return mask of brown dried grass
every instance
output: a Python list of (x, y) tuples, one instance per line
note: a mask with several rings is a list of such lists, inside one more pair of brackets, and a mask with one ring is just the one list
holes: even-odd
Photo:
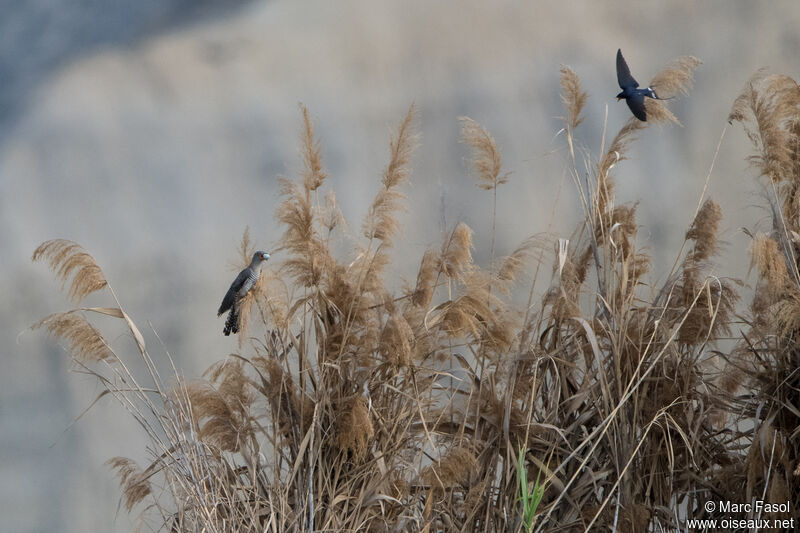
[[(738, 306), (738, 282), (715, 275), (722, 215), (719, 205), (708, 199), (687, 227), (685, 248), (672, 275), (659, 286), (647, 282), (651, 259), (639, 248), (636, 204), (616, 203), (612, 168), (626, 157), (636, 136), (651, 123), (676, 121), (664, 102), (654, 102), (650, 122), (627, 121), (589, 173), (577, 172), (575, 132), (587, 99), (576, 73), (565, 67), (560, 71), (570, 162), (586, 216), (569, 240), (559, 239), (549, 288), (523, 310), (514, 305), (515, 287), (531, 273), (531, 262), (547, 246), (544, 237), (529, 238), (495, 264), (484, 267), (473, 260), (473, 231), (461, 222), (422, 255), (415, 283), (396, 294), (386, 274), (391, 242), (398, 232), (415, 135), (413, 105), (390, 141), (389, 161), (362, 227), (363, 238), (346, 258), (334, 255), (328, 238), (346, 228), (331, 190), (319, 201), (326, 177), (308, 111), (302, 107), (301, 170), (297, 179), (280, 182), (284, 199), (275, 216), (285, 229), (280, 244), (286, 259), (263, 276), (264, 284), (246, 307), (260, 311), (244, 317), (254, 332), (239, 351), (211, 367), (202, 379), (164, 386), (143, 343), (136, 342), (146, 371), (144, 380), (109, 352), (98, 330), (76, 311), (53, 315), (36, 325), (67, 341), (77, 360), (88, 367), (151, 437), (154, 460), (145, 470), (121, 457), (109, 462), (120, 474), (126, 508), (157, 515), (156, 528), (172, 531), (523, 531), (517, 489), (517, 455), (522, 449), (529, 481), (540, 477), (547, 487), (535, 519), (535, 531), (684, 531), (687, 518), (716, 517), (702, 508), (705, 500), (741, 500), (762, 494), (797, 505), (798, 415), (800, 308), (796, 204), (798, 115), (780, 99), (795, 93), (787, 79), (758, 78), (737, 101), (731, 119), (756, 121), (752, 133), (760, 169), (775, 187), (773, 232), (755, 236), (750, 253), (759, 277), (749, 317)], [(51, 241), (38, 249), (33, 259), (47, 258), (58, 279), (89, 269), (70, 293), (78, 299), (101, 287), (95, 261), (72, 242)], [(461, 126), (481, 188), (492, 191), (496, 208), (498, 185), (506, 183), (499, 150), (488, 131), (465, 118)], [(652, 80), (661, 95), (688, 91), (697, 59), (681, 57)], [(252, 248), (247, 230), (240, 246), (241, 261), (248, 261)], [(104, 312), (125, 319), (120, 309)]]
[(756, 269), (758, 276), (747, 325), (738, 346), (730, 358), (735, 367), (742, 370), (743, 382), (739, 385), (747, 393), (732, 397), (735, 424), (753, 429), (741, 431), (741, 439), (750, 447), (746, 459), (731, 468), (742, 481), (748, 496), (765, 495), (789, 502), (791, 510), (800, 506), (800, 484), (795, 473), (800, 462), (800, 441), (797, 437), (800, 377), (796, 371), (800, 362), (797, 341), (800, 334), (800, 277), (798, 273), (798, 234), (800, 227), (798, 192), (800, 188), (800, 86), (791, 78), (759, 71), (750, 79), (732, 107), (729, 120), (742, 123), (755, 151), (748, 159), (761, 175), (772, 213), (772, 230), (769, 234), (758, 232), (753, 236), (750, 249), (751, 267)]

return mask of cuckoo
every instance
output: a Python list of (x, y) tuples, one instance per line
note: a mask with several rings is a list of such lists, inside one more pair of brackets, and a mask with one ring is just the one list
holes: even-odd
[(225, 336), (238, 333), (239, 327), (240, 304), (249, 291), (254, 287), (260, 276), (263, 262), (271, 258), (268, 253), (261, 251), (257, 251), (253, 256), (250, 265), (239, 273), (226, 293), (218, 310), (218, 317), (230, 309), (230, 314), (229, 314), (224, 327), (223, 332)]

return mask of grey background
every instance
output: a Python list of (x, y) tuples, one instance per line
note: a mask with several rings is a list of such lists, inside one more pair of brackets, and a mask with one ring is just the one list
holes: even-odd
[[(465, 146), (458, 144), (458, 116), (469, 115), (491, 131), (502, 150), (511, 181), (499, 191), (497, 252), (504, 255), (529, 234), (548, 230), (567, 237), (581, 212), (567, 168), (560, 120), (558, 66), (568, 64), (577, 72), (590, 96), (577, 140), (597, 159), (607, 109), (607, 142), (630, 115), (624, 104), (615, 102), (614, 53), (621, 46), (636, 78), (645, 83), (668, 60), (688, 53), (703, 59), (692, 95), (670, 104), (684, 127), (648, 127), (617, 170), (618, 202), (640, 201), (640, 241), (657, 260), (652, 279), (658, 282), (672, 264), (700, 194), (732, 101), (760, 66), (798, 78), (800, 4), (791, 1), (757, 4), (741, 1), (604, 2), (254, 1), (93, 1), (34, 0), (0, 3), (0, 327), (0, 531), (132, 531), (137, 520), (118, 509), (119, 488), (103, 461), (118, 454), (146, 461), (145, 443), (131, 418), (113, 402), (101, 401), (76, 426), (64, 431), (100, 391), (92, 379), (74, 371), (64, 350), (41, 333), (25, 330), (44, 315), (70, 307), (46, 266), (29, 262), (38, 243), (56, 237), (75, 239), (95, 255), (125, 307), (144, 332), (153, 354), (163, 362), (163, 350), (147, 324), (152, 324), (186, 376), (193, 377), (237, 347), (234, 340), (223, 337), (215, 311), (231, 277), (238, 239), (247, 224), (259, 248), (270, 249), (280, 234), (272, 218), (278, 200), (276, 178), (298, 173), (299, 101), (307, 105), (315, 118), (329, 180), (351, 225), (339, 244), (343, 249), (358, 239), (360, 223), (388, 158), (388, 136), (413, 100), (418, 105), (422, 143), (415, 156), (403, 237), (389, 271), (412, 280), (424, 247), (437, 242), (442, 229), (463, 220), (475, 230), (476, 259), (487, 263), (492, 199), (472, 184)], [(726, 132), (708, 192), (723, 205), (726, 249), (720, 272), (745, 278), (747, 241), (738, 229), (766, 224), (759, 191), (744, 159), (751, 150), (739, 127)], [(112, 319), (98, 322), (119, 353), (136, 359), (129, 337)], [(112, 305), (107, 294), (89, 297), (88, 305)]]

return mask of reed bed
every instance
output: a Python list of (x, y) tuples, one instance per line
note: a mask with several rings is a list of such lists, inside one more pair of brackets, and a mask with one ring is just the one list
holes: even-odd
[[(145, 466), (117, 456), (107, 463), (119, 475), (125, 509), (139, 513), (145, 529), (194, 532), (433, 531), (686, 531), (688, 518), (715, 518), (703, 505), (707, 500), (749, 501), (753, 497), (800, 506), (799, 374), (800, 298), (800, 89), (791, 78), (757, 73), (734, 104), (729, 120), (743, 123), (755, 150), (750, 160), (761, 176), (773, 215), (773, 231), (752, 235), (753, 300), (740, 302), (740, 281), (720, 276), (715, 263), (723, 217), (719, 204), (706, 198), (686, 225), (685, 242), (663, 284), (649, 283), (651, 261), (639, 243), (636, 205), (616, 202), (614, 172), (644, 127), (678, 122), (663, 101), (647, 99), (648, 123), (631, 118), (597, 157), (575, 139), (587, 97), (575, 72), (565, 66), (561, 71), (567, 163), (584, 217), (567, 239), (535, 232), (507, 256), (495, 256), (495, 242), (474, 243), (472, 229), (459, 222), (421, 256), (417, 273), (402, 287), (387, 275), (418, 138), (413, 105), (389, 141), (389, 157), (353, 250), (339, 258), (329, 244), (345, 225), (330, 189), (310, 114), (302, 107), (301, 175), (281, 182), (279, 265), (271, 264), (243, 306), (239, 352), (217, 362), (198, 379), (185, 380), (166, 355), (156, 360), (92, 256), (77, 244), (59, 239), (41, 244), (32, 259), (46, 261), (77, 304), (88, 294), (103, 290), (114, 303), (111, 307), (78, 308), (48, 316), (37, 324), (64, 343), (81, 369), (94, 376), (149, 436), (151, 459)], [(492, 135), (473, 119), (462, 118), (462, 141), (471, 152), (476, 185), (490, 194), (494, 220), (505, 189), (515, 187)], [(652, 80), (662, 97), (688, 93), (698, 59), (685, 56), (668, 65)], [(92, 322), (97, 313), (125, 320), (134, 340), (132, 353), (119, 353)], [(245, 267), (254, 249), (245, 231), (239, 261)], [(476, 264), (472, 250), (489, 245), (490, 264)], [(159, 375), (167, 359), (171, 373)]]

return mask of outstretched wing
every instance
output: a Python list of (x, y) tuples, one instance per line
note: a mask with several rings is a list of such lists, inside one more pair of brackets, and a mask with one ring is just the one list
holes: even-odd
[(236, 295), (249, 277), (249, 267), (240, 272), (231, 285), (224, 297), (218, 311), (218, 316), (231, 309), (235, 301)]
[(628, 88), (635, 88), (639, 86), (638, 82), (632, 77), (628, 66), (621, 52), (621, 49), (618, 49), (616, 60), (616, 67), (619, 86), (623, 89)]
[(635, 94), (625, 99), (627, 103), (634, 116), (638, 119), (642, 121), (646, 121), (646, 110), (644, 98), (645, 98), (643, 94)]

